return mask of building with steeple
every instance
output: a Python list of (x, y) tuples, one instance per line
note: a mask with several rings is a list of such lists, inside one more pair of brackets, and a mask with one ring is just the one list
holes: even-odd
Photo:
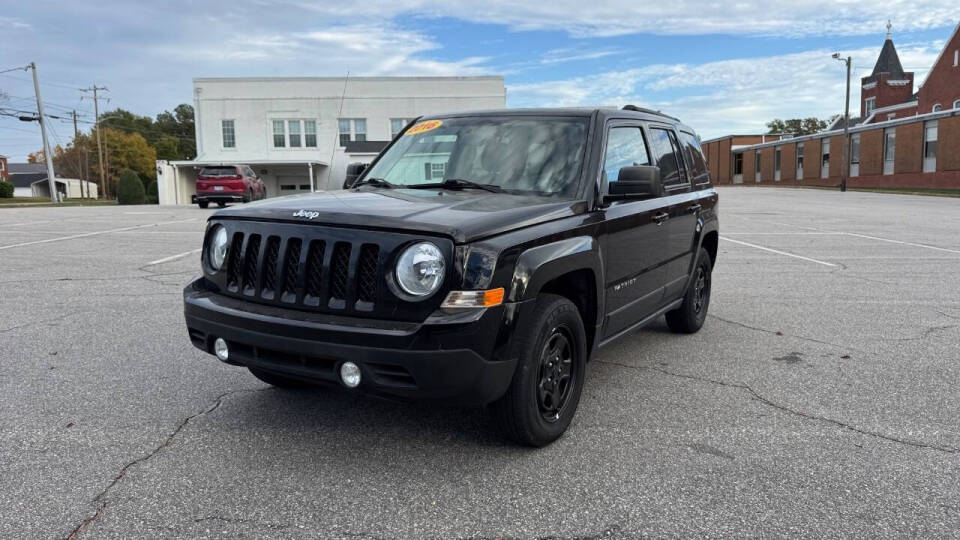
[(888, 20), (886, 38), (871, 75), (861, 78), (861, 117), (868, 123), (887, 120), (892, 118), (915, 115), (918, 103), (913, 89), (914, 83), (914, 73), (904, 71), (891, 36), (891, 24)]

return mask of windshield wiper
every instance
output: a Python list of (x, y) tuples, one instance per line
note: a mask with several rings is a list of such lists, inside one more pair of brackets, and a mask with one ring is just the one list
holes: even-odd
[(350, 186), (354, 188), (364, 185), (372, 185), (376, 187), (380, 187), (384, 188), (389, 189), (396, 187), (395, 185), (389, 182), (379, 178), (366, 178), (360, 182), (353, 184), (355, 185)]
[(438, 183), (417, 184), (406, 186), (407, 188), (416, 189), (442, 188), (445, 189), (458, 189), (469, 188), (480, 189), (495, 193), (502, 193), (503, 189), (499, 186), (492, 184), (484, 184), (462, 179), (450, 178)]

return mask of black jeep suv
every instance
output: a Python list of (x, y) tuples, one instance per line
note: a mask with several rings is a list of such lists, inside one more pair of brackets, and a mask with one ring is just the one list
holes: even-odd
[(563, 434), (577, 409), (589, 357), (603, 347), (664, 314), (672, 331), (695, 333), (705, 321), (718, 242), (717, 198), (695, 132), (672, 117), (627, 105), (624, 109), (497, 110), (420, 118), (406, 128), (346, 190), (268, 200), (219, 211), (208, 220), (201, 273), (184, 291), (186, 325), (194, 345), (230, 364), (245, 366), (258, 378), (277, 387), (300, 387), (324, 381), (399, 399), (427, 399), (491, 405), (507, 434), (519, 442), (540, 447)]

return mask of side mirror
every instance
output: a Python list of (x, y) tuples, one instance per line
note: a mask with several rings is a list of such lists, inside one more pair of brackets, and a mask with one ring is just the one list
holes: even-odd
[(345, 179), (343, 185), (343, 189), (349, 189), (366, 169), (369, 165), (366, 163), (351, 163), (347, 165)]
[(660, 168), (656, 166), (643, 165), (643, 166), (624, 167), (620, 169), (617, 180), (608, 184), (610, 198), (654, 198), (662, 196), (663, 190), (660, 178)]

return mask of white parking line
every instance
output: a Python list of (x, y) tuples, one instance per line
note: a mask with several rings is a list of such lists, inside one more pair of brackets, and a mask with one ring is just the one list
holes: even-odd
[(143, 266), (149, 266), (161, 264), (179, 259), (202, 251), (202, 248), (196, 249), (168, 257), (150, 262)]
[(852, 236), (886, 242), (912, 246), (915, 247), (919, 247), (949, 253), (960, 254), (960, 250), (956, 250), (917, 243), (896, 240), (872, 236), (855, 233), (851, 233), (845, 232), (844, 235)]
[(795, 258), (818, 264), (819, 264), (831, 267), (837, 267), (838, 265), (831, 263), (794, 254), (769, 248), (762, 246), (728, 238), (721, 236), (720, 239), (730, 242), (778, 254)]
[(161, 222), (121, 228), (80, 234), (41, 240), (1, 246), (0, 250), (10, 249), (20, 247), (55, 242), (106, 234), (137, 229), (162, 225), (188, 222), (195, 221), (196, 218), (185, 219), (185, 220)]

